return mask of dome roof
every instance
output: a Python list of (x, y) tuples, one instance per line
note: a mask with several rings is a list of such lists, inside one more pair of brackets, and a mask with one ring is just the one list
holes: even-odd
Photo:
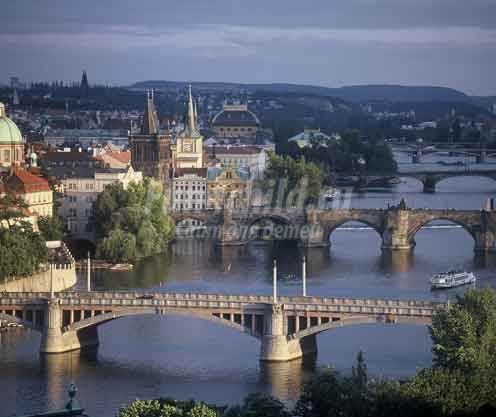
[(247, 105), (224, 105), (222, 110), (217, 114), (216, 114), (212, 120), (212, 126), (239, 126), (259, 126), (260, 122), (255, 114), (248, 110)]
[(24, 142), (20, 131), (16, 124), (10, 119), (6, 116), (5, 111), (4, 103), (0, 103), (0, 145), (8, 145), (23, 144)]

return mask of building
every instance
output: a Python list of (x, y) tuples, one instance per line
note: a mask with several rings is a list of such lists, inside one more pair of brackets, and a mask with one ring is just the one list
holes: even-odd
[(14, 165), (21, 165), (24, 161), (24, 150), (25, 142), (18, 127), (11, 119), (7, 117), (4, 104), (0, 102), (0, 171), (7, 171)]
[(129, 143), (131, 154), (131, 164), (134, 170), (142, 172), (143, 175), (153, 178), (162, 184), (166, 191), (169, 185), (171, 158), (171, 138), (170, 134), (161, 134), (160, 131), (158, 115), (154, 103), (153, 91), (147, 93), (147, 105), (139, 134), (131, 134), (129, 137)]
[(112, 168), (119, 168), (123, 169), (128, 167), (131, 163), (131, 151), (113, 151), (109, 149), (105, 149), (97, 155), (95, 159), (100, 159), (105, 167)]
[(303, 132), (301, 132), (294, 136), (288, 139), (288, 143), (295, 143), (299, 148), (310, 147), (317, 143), (325, 146), (329, 140), (339, 140), (340, 138), (339, 134), (328, 135), (323, 132), (319, 129), (311, 129), (305, 128)]
[(217, 160), (219, 161), (222, 167), (248, 170), (251, 179), (262, 179), (266, 169), (268, 157), (267, 152), (264, 148), (255, 146), (234, 146), (228, 145), (226, 146), (214, 146), (207, 148), (207, 153), (210, 159)]
[(207, 176), (207, 209), (220, 209), (224, 208), (235, 209), (247, 208), (250, 206), (251, 192), (251, 182), (248, 177), (242, 170), (231, 168), (220, 169), (218, 168), (209, 168)]
[(207, 208), (207, 168), (179, 168), (174, 171), (174, 177), (172, 181), (172, 210), (203, 210)]
[(33, 174), (27, 170), (22, 168), (14, 168), (8, 176), (3, 180), (3, 187), (4, 193), (14, 196), (23, 200), (27, 206), (28, 212), (38, 216), (46, 216), (51, 217), (53, 214), (53, 192), (49, 185), (48, 181), (44, 178)]
[(222, 110), (213, 117), (211, 124), (216, 136), (222, 138), (255, 138), (261, 125), (259, 120), (255, 114), (248, 110), (247, 104), (230, 104), (224, 103)]
[(173, 168), (203, 168), (204, 164), (203, 157), (203, 138), (198, 129), (198, 123), (196, 106), (193, 102), (191, 90), (191, 85), (189, 89), (188, 103), (185, 127), (183, 131), (179, 133), (176, 139), (176, 142), (172, 149), (173, 161)]
[(42, 164), (49, 173), (52, 168), (59, 167), (66, 167), (71, 168), (80, 167), (93, 168), (104, 167), (104, 163), (102, 160), (95, 158), (90, 154), (85, 152), (78, 152), (72, 151), (66, 152), (60, 151), (62, 152), (48, 152), (43, 155), (41, 161)]
[(73, 236), (73, 238), (84, 238), (90, 240), (95, 239), (95, 230), (93, 214), (93, 206), (99, 194), (104, 191), (106, 186), (115, 183), (122, 183), (124, 190), (133, 182), (137, 183), (142, 181), (143, 177), (141, 172), (137, 172), (130, 166), (125, 169), (118, 169), (80, 166), (76, 167), (67, 167), (61, 166), (51, 168), (50, 174), (55, 176), (60, 183), (60, 190), (62, 195), (59, 201), (60, 206), (58, 211), (59, 215), (63, 218), (67, 229)]

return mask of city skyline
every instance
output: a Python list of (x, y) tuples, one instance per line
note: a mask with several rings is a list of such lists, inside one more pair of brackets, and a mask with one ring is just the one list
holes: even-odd
[(168, 1), (149, 0), (141, 4), (125, 0), (100, 3), (89, 1), (82, 3), (54, 1), (49, 9), (40, 2), (23, 0), (3, 5), (5, 19), (0, 30), (3, 53), (9, 57), (0, 68), (0, 82), (7, 82), (10, 76), (18, 76), (25, 81), (54, 80), (79, 80), (83, 68), (87, 70), (90, 83), (125, 85), (144, 80), (252, 82), (257, 83), (283, 82), (331, 87), (367, 84), (434, 85), (454, 88), (472, 95), (496, 95), (491, 69), (496, 63), (496, 26), (491, 16), (495, 15), (496, 3), (486, 0), (477, 0), (467, 4), (458, 4), (452, 0), (405, 2), (354, 0), (330, 5), (322, 0), (301, 4), (294, 2), (245, 2), (217, 0), (212, 2), (186, 1), (178, 4)]

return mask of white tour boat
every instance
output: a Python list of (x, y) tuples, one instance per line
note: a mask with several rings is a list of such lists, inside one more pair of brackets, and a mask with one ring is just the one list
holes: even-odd
[(450, 288), (472, 283), (475, 283), (476, 279), (474, 272), (467, 272), (460, 269), (453, 269), (449, 271), (436, 274), (429, 280), (433, 289)]

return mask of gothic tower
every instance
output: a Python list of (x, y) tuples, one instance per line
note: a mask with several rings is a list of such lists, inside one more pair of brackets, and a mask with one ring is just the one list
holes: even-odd
[(87, 98), (89, 94), (89, 86), (88, 82), (87, 75), (86, 71), (83, 71), (82, 77), (80, 85), (81, 97)]
[(193, 100), (190, 84), (189, 89), (187, 111), (185, 121), (185, 128), (177, 137), (175, 146), (173, 150), (173, 164), (174, 168), (201, 168), (204, 166), (203, 155), (203, 138), (200, 133), (198, 127), (197, 109), (196, 104)]
[(159, 122), (157, 112), (154, 103), (154, 95), (153, 91), (147, 91), (147, 104), (143, 118), (140, 131), (137, 135), (130, 132), (129, 140), (129, 144), (131, 152), (131, 163), (134, 170), (142, 172), (144, 176), (152, 177), (163, 185), (165, 195), (169, 196), (169, 185), (171, 154), (171, 137), (169, 133), (165, 134), (160, 134)]

